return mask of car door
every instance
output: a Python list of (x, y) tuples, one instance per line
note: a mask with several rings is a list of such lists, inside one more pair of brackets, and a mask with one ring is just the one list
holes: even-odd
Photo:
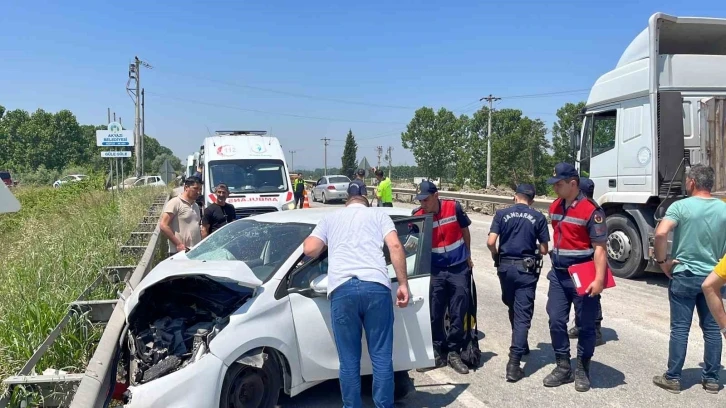
[[(410, 297), (408, 306), (404, 308), (394, 307), (394, 339), (393, 362), (395, 371), (406, 371), (416, 368), (433, 366), (434, 362), (429, 307), (429, 295), (432, 217), (421, 216), (396, 220), (395, 224), (402, 243), (418, 240), (418, 245), (412, 250), (407, 250), (407, 269)], [(302, 376), (305, 381), (317, 381), (338, 378), (339, 362), (330, 320), (330, 301), (325, 294), (316, 294), (309, 285), (314, 279), (327, 274), (327, 253), (315, 259), (311, 259), (293, 271), (287, 278), (287, 287), (298, 344)], [(364, 334), (362, 339), (361, 376), (373, 373)], [(392, 283), (391, 295), (395, 306), (395, 299), (398, 286), (386, 247), (384, 250)], [(416, 233), (409, 232), (411, 226), (417, 226)]]

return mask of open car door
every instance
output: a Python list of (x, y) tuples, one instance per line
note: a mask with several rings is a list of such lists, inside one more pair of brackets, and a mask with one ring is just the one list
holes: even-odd
[[(398, 285), (387, 248), (384, 249), (392, 284), (391, 296), (394, 301), (394, 325), (393, 354), (394, 372), (434, 366), (434, 362), (429, 305), (432, 219), (429, 215), (394, 220), (402, 244), (413, 244), (406, 250), (407, 269), (410, 297), (408, 306), (404, 308), (395, 307), (395, 299)], [(317, 381), (338, 378), (339, 362), (330, 320), (330, 302), (327, 297), (327, 252), (304, 264), (291, 273), (288, 279), (288, 291), (298, 343), (302, 376), (305, 381)], [(364, 333), (362, 339), (361, 375), (372, 375), (372, 367)]]

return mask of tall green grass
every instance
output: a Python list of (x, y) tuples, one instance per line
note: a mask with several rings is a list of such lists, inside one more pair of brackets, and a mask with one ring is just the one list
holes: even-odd
[[(148, 188), (130, 189), (114, 196), (102, 188), (102, 180), (94, 179), (57, 188), (47, 187), (18, 188), (15, 193), (23, 208), (18, 213), (0, 215), (0, 345), (0, 379), (15, 374), (29, 358), (63, 317), (68, 307), (98, 275), (104, 266), (128, 264), (128, 256), (119, 255), (119, 247), (128, 240), (130, 233), (146, 214), (151, 204), (165, 190)], [(103, 329), (89, 324), (82, 316), (75, 316), (33, 371), (40, 374), (47, 368), (62, 369), (69, 372), (83, 372)], [(107, 285), (102, 295), (96, 294), (92, 297), (116, 298), (114, 285)], [(0, 396), (6, 390), (0, 387)]]

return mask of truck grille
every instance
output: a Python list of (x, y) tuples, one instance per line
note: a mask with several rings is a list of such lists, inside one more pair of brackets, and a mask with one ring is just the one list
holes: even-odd
[(236, 218), (239, 219), (246, 218), (255, 215), (278, 211), (276, 207), (255, 207), (253, 208), (235, 208)]

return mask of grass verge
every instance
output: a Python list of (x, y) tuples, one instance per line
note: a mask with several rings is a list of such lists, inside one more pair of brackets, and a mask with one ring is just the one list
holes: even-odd
[[(0, 215), (0, 241), (3, 247), (0, 262), (0, 326), (0, 379), (16, 374), (62, 318), (68, 307), (98, 275), (102, 267), (128, 262), (119, 252), (119, 246), (128, 240), (129, 235), (147, 212), (152, 202), (163, 190), (147, 188), (131, 189), (115, 196), (99, 187), (99, 183), (93, 180), (57, 188), (18, 188), (15, 192), (23, 207), (19, 213)], [(41, 373), (48, 368), (60, 369), (70, 372), (82, 372), (93, 352), (102, 329), (93, 326), (81, 317), (75, 317), (37, 365), (34, 372)], [(116, 297), (112, 285), (98, 289), (112, 298)], [(7, 391), (0, 385), (0, 395)]]

